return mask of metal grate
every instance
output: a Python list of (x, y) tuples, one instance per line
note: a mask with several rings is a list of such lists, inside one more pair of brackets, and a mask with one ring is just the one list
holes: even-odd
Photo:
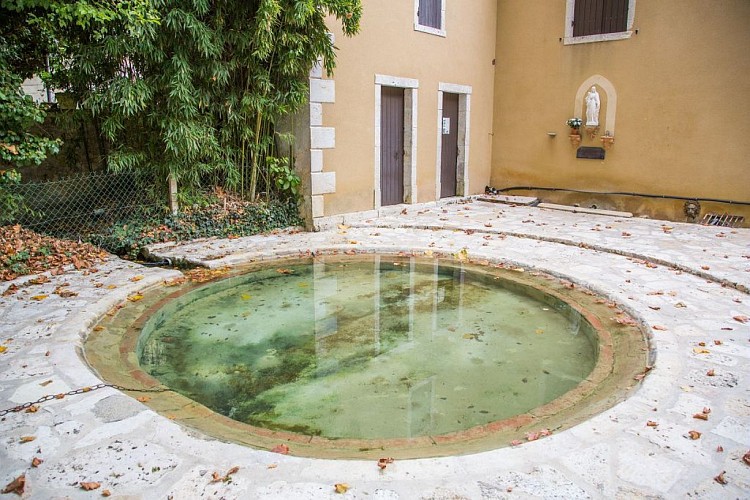
[(727, 214), (706, 213), (701, 222), (702, 225), (729, 227), (733, 228), (741, 226), (744, 222), (745, 218), (742, 216)]

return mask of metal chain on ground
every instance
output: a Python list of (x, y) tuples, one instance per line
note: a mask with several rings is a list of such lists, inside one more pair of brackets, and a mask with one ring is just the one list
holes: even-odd
[(46, 395), (35, 401), (27, 402), (11, 408), (0, 410), (0, 418), (10, 413), (17, 413), (42, 403), (49, 401), (62, 399), (68, 396), (86, 393), (99, 389), (106, 388), (111, 388), (123, 391), (134, 392), (157, 393), (170, 391), (170, 388), (159, 387), (150, 389), (130, 388), (125, 387), (115, 384), (102, 383), (95, 385), (72, 390), (62, 393)]

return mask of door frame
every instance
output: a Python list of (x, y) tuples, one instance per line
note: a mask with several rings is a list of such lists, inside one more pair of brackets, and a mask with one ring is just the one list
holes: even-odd
[(456, 172), (456, 196), (468, 196), (469, 190), (468, 170), (469, 166), (470, 124), (470, 114), (472, 86), (440, 82), (438, 86), (437, 118), (436, 165), (435, 200), (441, 200), (441, 194), (442, 135), (443, 99), (443, 93), (458, 94), (459, 98), (458, 123), (457, 122), (458, 131), (457, 146), (458, 150)]
[(417, 203), (417, 171), (416, 167), (417, 155), (417, 129), (418, 115), (417, 110), (419, 81), (415, 79), (376, 74), (375, 78), (374, 143), (374, 208), (378, 209), (382, 207), (381, 176), (381, 91), (383, 86), (403, 88), (404, 92), (404, 182), (404, 203), (412, 204)]

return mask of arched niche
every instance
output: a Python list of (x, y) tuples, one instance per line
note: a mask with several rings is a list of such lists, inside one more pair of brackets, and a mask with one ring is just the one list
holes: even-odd
[(578, 117), (585, 117), (584, 106), (584, 98), (591, 86), (596, 85), (598, 90), (602, 92), (606, 95), (606, 105), (603, 121), (600, 114), (600, 124), (599, 129), (602, 134), (607, 130), (613, 136), (615, 132), (615, 123), (617, 104), (617, 94), (615, 88), (609, 80), (601, 75), (596, 74), (591, 76), (582, 83), (577, 90), (574, 107), (573, 116)]

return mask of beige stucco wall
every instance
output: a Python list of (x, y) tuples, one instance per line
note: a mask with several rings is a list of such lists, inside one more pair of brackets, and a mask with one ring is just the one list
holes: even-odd
[[(498, 1), (497, 61), (495, 83), (493, 156), (491, 182), (496, 188), (525, 185), (604, 191), (624, 191), (654, 194), (750, 201), (750, 3), (746, 0), (723, 0), (715, 3), (698, 0), (636, 1), (632, 38), (622, 40), (564, 46), (566, 1), (532, 2), (525, 0)], [(615, 143), (604, 161), (576, 159), (564, 121), (573, 115), (576, 92), (584, 81), (597, 73), (611, 82), (617, 97)], [(601, 146), (601, 141), (584, 138), (583, 146)], [(608, 103), (602, 93), (602, 119)], [(548, 132), (558, 133), (554, 139)]]
[(374, 208), (375, 168), (375, 74), (387, 75), (418, 80), (417, 165), (417, 202), (435, 200), (438, 103), (438, 83), (443, 82), (472, 87), (471, 102), (469, 166), (469, 193), (482, 192), (490, 177), (496, 9), (496, 0), (446, 1), (446, 38), (414, 30), (414, 2), (410, 0), (373, 0), (365, 2), (360, 34), (352, 38), (343, 37), (334, 19), (329, 23), (339, 49), (335, 75), (335, 103), (323, 103), (323, 127), (335, 127), (335, 148), (324, 150), (323, 172), (335, 172), (335, 193), (324, 194), (324, 213), (329, 215), (368, 210)]

